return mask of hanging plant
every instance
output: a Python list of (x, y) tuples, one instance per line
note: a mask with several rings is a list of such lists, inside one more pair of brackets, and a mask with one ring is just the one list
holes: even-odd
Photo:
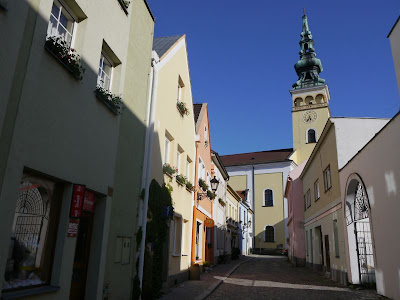
[(120, 110), (122, 107), (122, 98), (113, 94), (100, 86), (97, 86), (94, 92), (97, 98), (103, 102), (110, 110), (116, 114), (120, 114)]
[(215, 193), (214, 193), (209, 190), (207, 190), (207, 197), (211, 199), (212, 200), (214, 200), (216, 197)]
[(176, 176), (176, 180), (179, 184), (184, 185), (186, 184), (186, 179), (183, 175), (179, 174), (177, 175)]
[(50, 36), (46, 38), (45, 49), (49, 51), (59, 62), (67, 68), (76, 79), (81, 80), (83, 79), (83, 73), (85, 72), (85, 68), (82, 67), (81, 60), (80, 56), (77, 54), (75, 49), (71, 48), (69, 44), (61, 37)]
[(208, 186), (205, 181), (201, 178), (199, 178), (199, 186), (204, 190), (202, 191), (207, 191), (208, 187)]
[(189, 111), (185, 103), (180, 101), (178, 101), (177, 104), (178, 111), (180, 112), (181, 116), (187, 115), (185, 116), (189, 115)]
[(186, 186), (187, 190), (191, 191), (189, 192), (193, 191), (194, 188), (192, 183), (191, 182), (187, 180), (186, 182)]
[(168, 163), (165, 163), (163, 166), (163, 173), (170, 176), (171, 178), (177, 171), (177, 169), (173, 167)]

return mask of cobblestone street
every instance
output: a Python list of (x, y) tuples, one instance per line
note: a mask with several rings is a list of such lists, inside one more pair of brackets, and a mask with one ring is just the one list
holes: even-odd
[(257, 256), (257, 257), (243, 264), (227, 278), (222, 278), (223, 282), (207, 299), (213, 300), (222, 299), (309, 299), (385, 299), (371, 290), (356, 290), (344, 287), (337, 283), (318, 274), (318, 273), (306, 268), (293, 268), (287, 261), (287, 257), (271, 256)]

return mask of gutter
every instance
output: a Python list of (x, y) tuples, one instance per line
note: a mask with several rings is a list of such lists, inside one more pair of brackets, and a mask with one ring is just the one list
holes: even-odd
[(155, 112), (157, 99), (156, 95), (158, 83), (158, 70), (157, 65), (159, 61), (158, 55), (153, 51), (151, 66), (151, 83), (149, 89), (149, 101), (147, 121), (147, 126), (145, 142), (145, 153), (143, 165), (142, 180), (142, 190), (145, 190), (143, 204), (141, 201), (141, 208), (139, 211), (138, 226), (142, 228), (142, 238), (140, 246), (138, 275), (140, 283), (140, 288), (142, 289), (143, 270), (144, 264), (145, 242), (146, 238), (147, 216), (149, 196), (151, 161), (154, 133)]

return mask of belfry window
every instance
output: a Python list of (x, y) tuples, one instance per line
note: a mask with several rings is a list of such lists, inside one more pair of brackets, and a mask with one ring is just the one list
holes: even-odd
[(318, 142), (316, 140), (316, 131), (313, 129), (308, 129), (307, 134), (307, 143), (314, 143)]

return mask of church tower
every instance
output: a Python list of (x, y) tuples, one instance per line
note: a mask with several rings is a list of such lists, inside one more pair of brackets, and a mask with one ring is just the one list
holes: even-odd
[(292, 112), (293, 134), (293, 144), (294, 152), (291, 158), (298, 165), (309, 158), (323, 130), (326, 123), (330, 116), (329, 105), (330, 96), (328, 87), (324, 79), (320, 78), (320, 74), (323, 70), (321, 60), (316, 57), (312, 35), (309, 29), (307, 16), (304, 14), (302, 18), (302, 28), (300, 44), (300, 59), (294, 66), (299, 79), (293, 84), (293, 88), (290, 92), (292, 96)]

